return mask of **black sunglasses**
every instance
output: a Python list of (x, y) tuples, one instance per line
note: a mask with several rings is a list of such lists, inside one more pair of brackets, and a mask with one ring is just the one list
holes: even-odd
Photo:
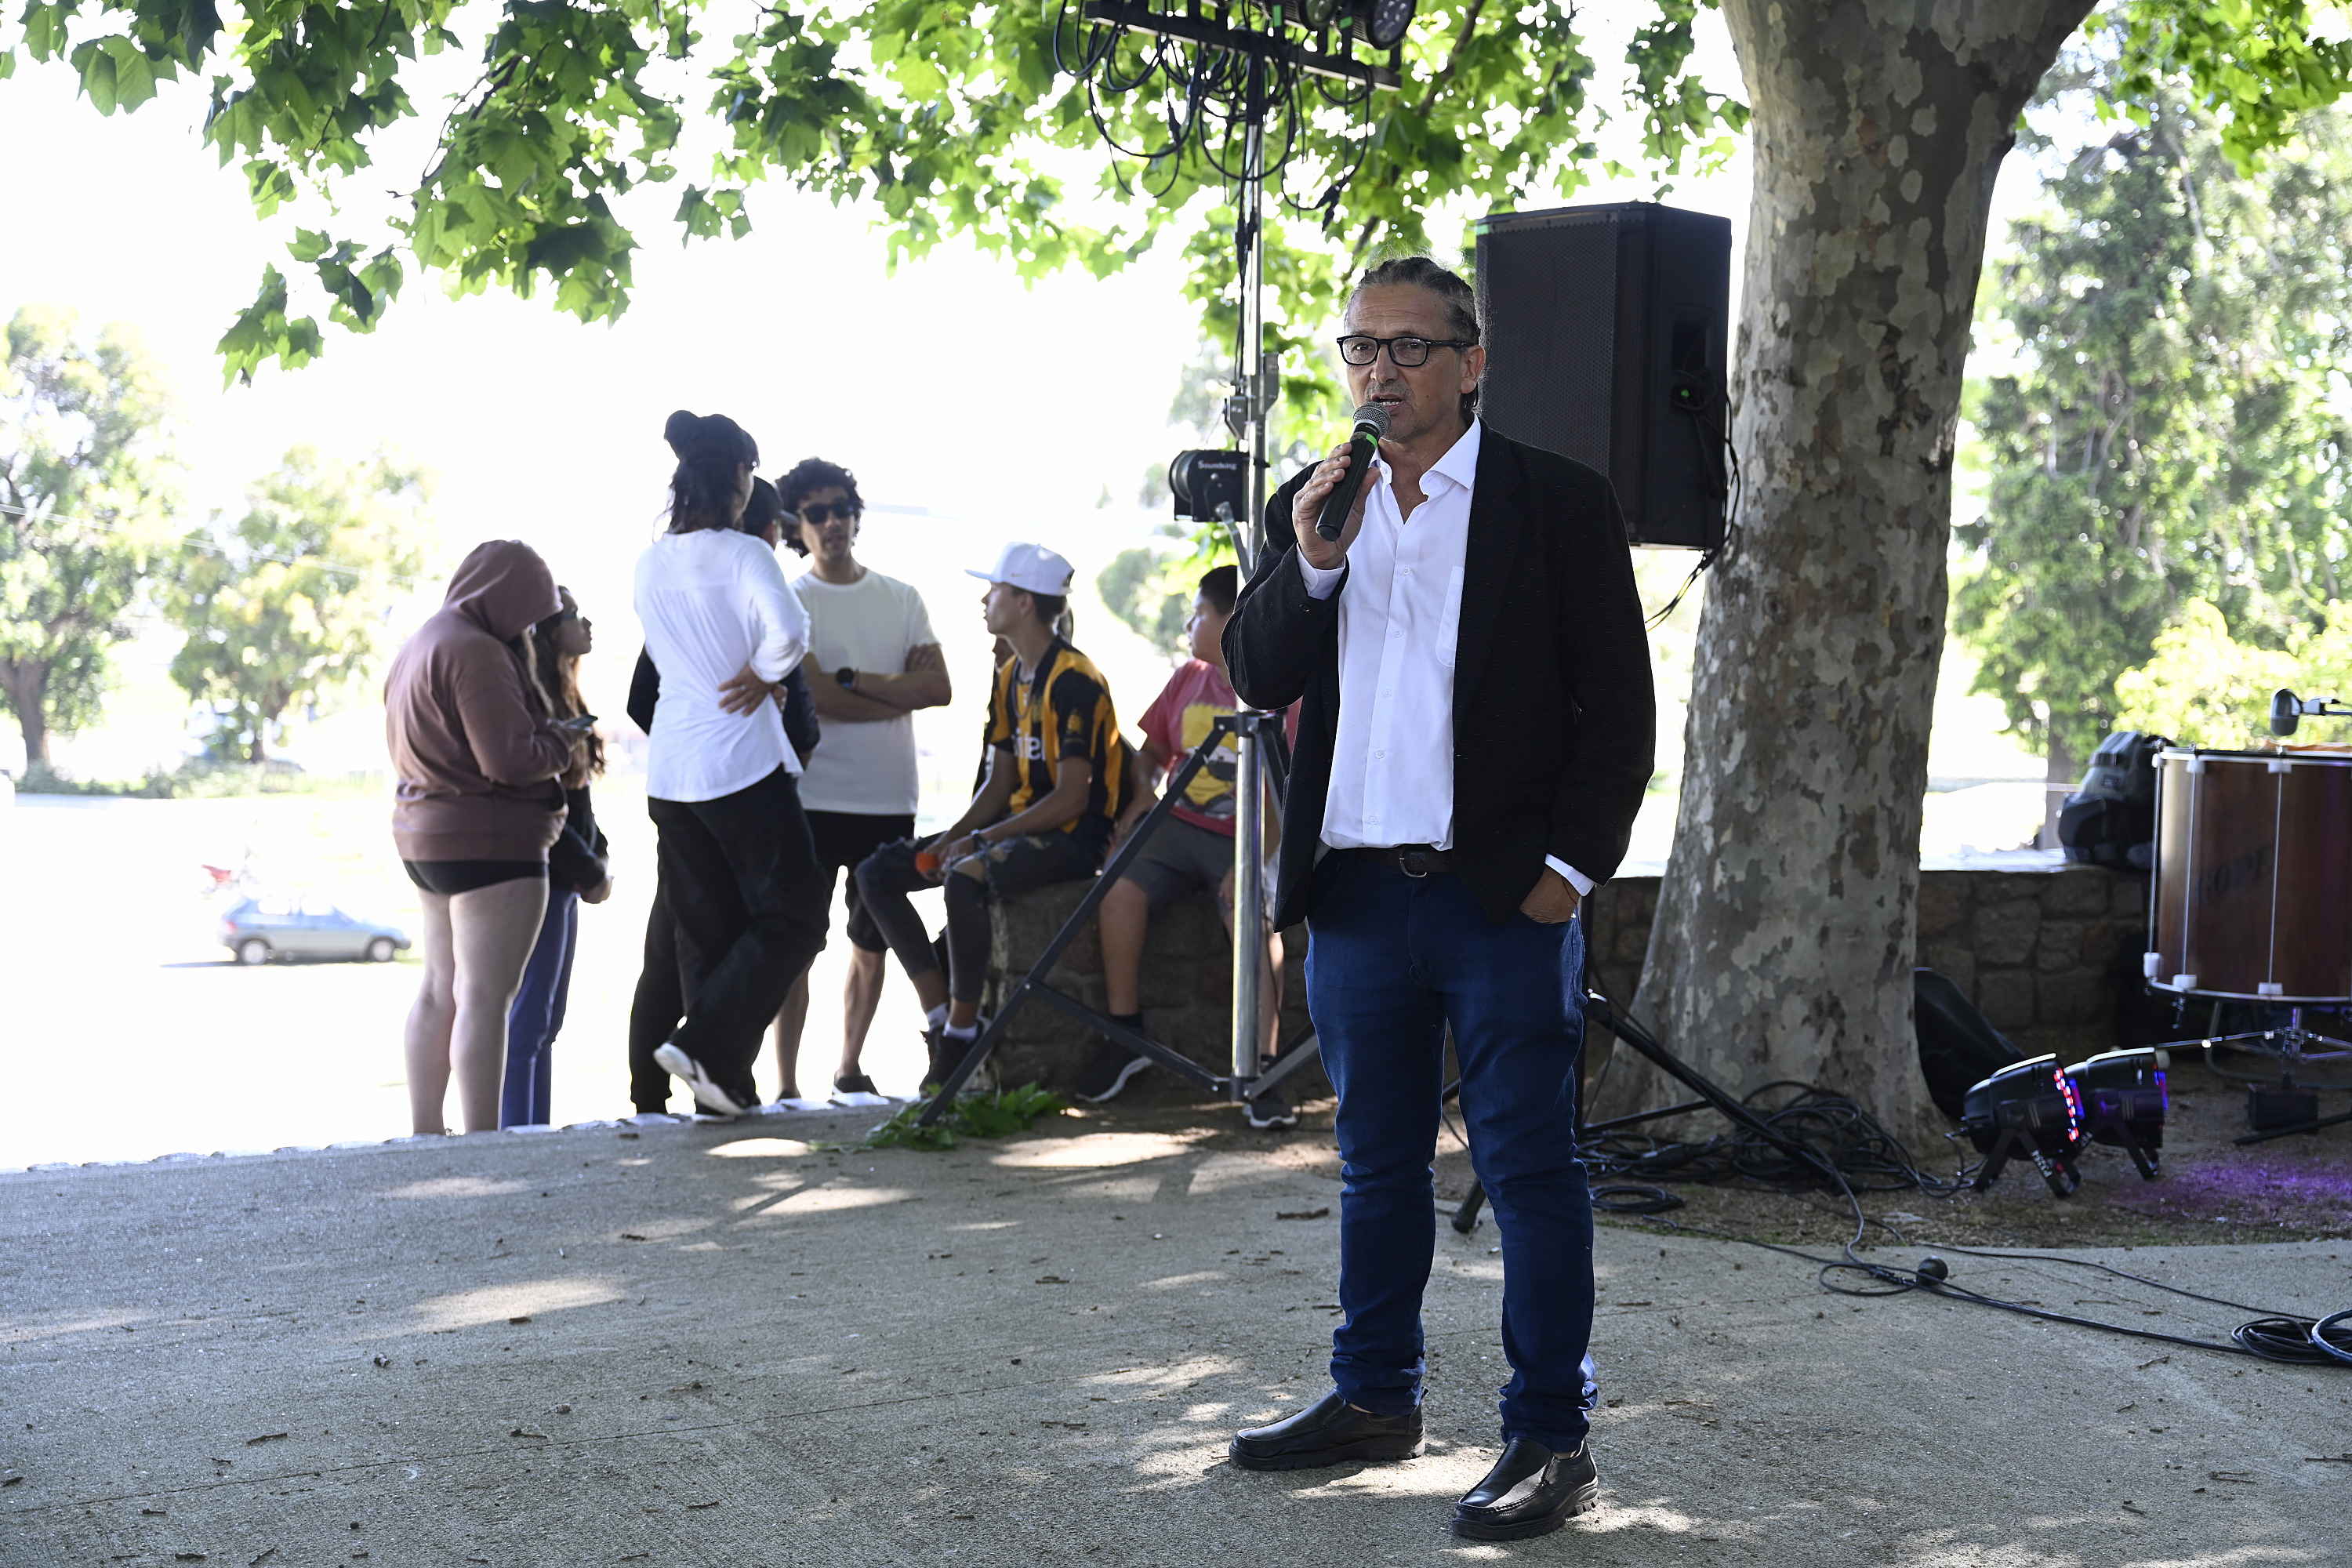
[(814, 502), (807, 504), (799, 509), (797, 515), (803, 522), (821, 526), (831, 518), (836, 517), (844, 521), (856, 521), (863, 510), (854, 503), (845, 501), (830, 503)]

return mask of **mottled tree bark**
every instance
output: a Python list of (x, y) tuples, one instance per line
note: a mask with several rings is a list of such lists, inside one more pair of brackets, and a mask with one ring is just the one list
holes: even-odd
[(1790, 1078), (1850, 1095), (1905, 1135), (1923, 1130), (1911, 1005), (1919, 834), (1931, 712), (1944, 629), (1952, 443), (1994, 178), (2025, 103), (2090, 0), (1849, 0), (1815, 5), (1724, 0), (1752, 108), (1753, 195), (1732, 391), (1734, 441), (1746, 474), (1735, 542), (1716, 566), (1698, 636), (1678, 825), (1636, 1008), (1686, 1060), (1736, 1092)]

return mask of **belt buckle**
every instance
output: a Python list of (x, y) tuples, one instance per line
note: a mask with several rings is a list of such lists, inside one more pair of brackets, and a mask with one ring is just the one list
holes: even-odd
[(1400, 871), (1409, 878), (1415, 879), (1426, 879), (1430, 874), (1427, 870), (1415, 870), (1410, 862), (1421, 854), (1421, 850), (1411, 848), (1401, 848), (1397, 855), (1397, 862)]

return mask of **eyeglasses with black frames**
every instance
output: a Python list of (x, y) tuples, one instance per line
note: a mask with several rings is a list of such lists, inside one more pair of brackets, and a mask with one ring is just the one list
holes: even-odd
[(1365, 335), (1348, 335), (1336, 339), (1343, 359), (1349, 365), (1368, 366), (1375, 363), (1382, 347), (1387, 349), (1391, 363), (1400, 368), (1417, 368), (1426, 363), (1431, 351), (1439, 348), (1466, 349), (1476, 344), (1470, 340), (1431, 340), (1415, 337), (1380, 338)]
[(833, 517), (847, 521), (856, 521), (861, 514), (861, 509), (852, 502), (812, 502), (804, 505), (796, 512), (800, 520), (811, 525), (821, 526)]

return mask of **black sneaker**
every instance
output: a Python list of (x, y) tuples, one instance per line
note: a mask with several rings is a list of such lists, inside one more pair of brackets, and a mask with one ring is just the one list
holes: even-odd
[(1117, 1097), (1135, 1076), (1152, 1065), (1150, 1059), (1098, 1036), (1093, 1058), (1075, 1083), (1072, 1092), (1082, 1101), (1099, 1104)]
[(1244, 1102), (1247, 1123), (1253, 1128), (1264, 1130), (1289, 1130), (1297, 1124), (1297, 1114), (1279, 1092), (1271, 1090)]
[(929, 1084), (942, 1084), (989, 1026), (989, 1020), (983, 1016), (975, 1026), (975, 1033), (970, 1037), (950, 1037), (945, 1027), (925, 1030), (929, 1053), (929, 1064), (925, 1081)]
[(878, 1090), (870, 1076), (862, 1072), (836, 1077), (834, 1081), (832, 1100), (834, 1104), (854, 1108), (876, 1107), (891, 1103)]

